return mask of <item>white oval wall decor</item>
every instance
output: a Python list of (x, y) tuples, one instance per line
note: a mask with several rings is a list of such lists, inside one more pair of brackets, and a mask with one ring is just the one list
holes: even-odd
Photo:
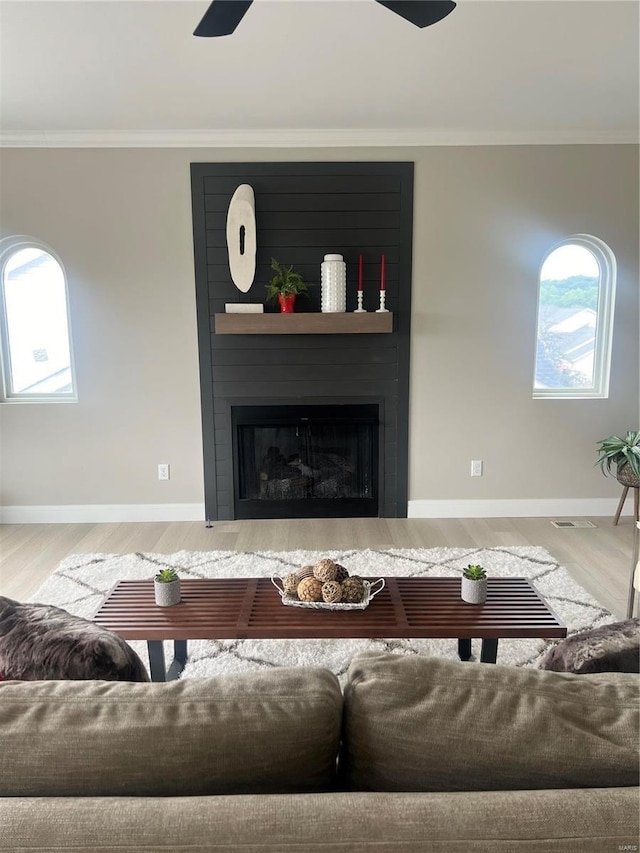
[(227, 215), (226, 234), (230, 273), (235, 286), (243, 293), (248, 292), (254, 280), (256, 263), (256, 245), (255, 198), (253, 188), (249, 185), (239, 185), (235, 191), (230, 202)]

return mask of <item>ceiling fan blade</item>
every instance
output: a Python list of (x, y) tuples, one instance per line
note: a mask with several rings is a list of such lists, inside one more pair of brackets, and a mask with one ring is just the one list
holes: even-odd
[(440, 21), (456, 8), (456, 2), (441, 0), (375, 0), (379, 3), (418, 27), (424, 28)]
[(213, 37), (227, 35), (233, 33), (251, 5), (254, 0), (213, 0), (194, 32), (194, 36), (205, 37)]

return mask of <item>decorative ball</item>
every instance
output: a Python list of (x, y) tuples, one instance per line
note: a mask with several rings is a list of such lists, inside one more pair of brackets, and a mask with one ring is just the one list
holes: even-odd
[(298, 578), (299, 582), (304, 579), (314, 576), (314, 566), (308, 565), (300, 568), (296, 573)]
[(322, 584), (318, 579), (311, 577), (307, 577), (300, 582), (297, 589), (297, 593), (300, 600), (306, 602), (318, 602), (322, 600)]
[(361, 602), (364, 596), (364, 581), (358, 576), (350, 576), (343, 581), (342, 586), (342, 601), (352, 603), (356, 603)]
[(292, 596), (297, 596), (297, 587), (299, 583), (299, 579), (297, 573), (293, 573), (286, 576), (283, 580), (283, 586), (285, 594)]
[(336, 576), (335, 580), (339, 583), (342, 583), (349, 575), (348, 571), (345, 567), (341, 565), (336, 563)]
[(322, 598), (327, 603), (339, 603), (342, 597), (342, 586), (336, 581), (327, 581), (322, 586)]
[(337, 565), (333, 560), (327, 559), (323, 559), (314, 564), (313, 571), (315, 577), (323, 582), (332, 581), (336, 580), (337, 569)]

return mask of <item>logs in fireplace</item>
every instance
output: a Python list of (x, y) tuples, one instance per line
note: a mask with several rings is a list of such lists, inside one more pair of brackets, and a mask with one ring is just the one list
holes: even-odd
[(235, 518), (366, 517), (379, 515), (378, 492), (379, 413), (377, 404), (351, 405), (296, 405), (232, 406), (234, 486)]

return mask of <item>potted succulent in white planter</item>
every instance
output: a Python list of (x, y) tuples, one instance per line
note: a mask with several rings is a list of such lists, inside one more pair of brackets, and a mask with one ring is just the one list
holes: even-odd
[(161, 570), (154, 576), (155, 603), (159, 606), (171, 606), (179, 603), (181, 599), (180, 583), (180, 579), (175, 569), (171, 568), (166, 568)]
[(463, 576), (461, 582), (461, 597), (465, 602), (475, 604), (481, 604), (485, 602), (487, 597), (487, 577), (485, 569), (481, 566), (477, 565), (469, 565), (463, 571)]

